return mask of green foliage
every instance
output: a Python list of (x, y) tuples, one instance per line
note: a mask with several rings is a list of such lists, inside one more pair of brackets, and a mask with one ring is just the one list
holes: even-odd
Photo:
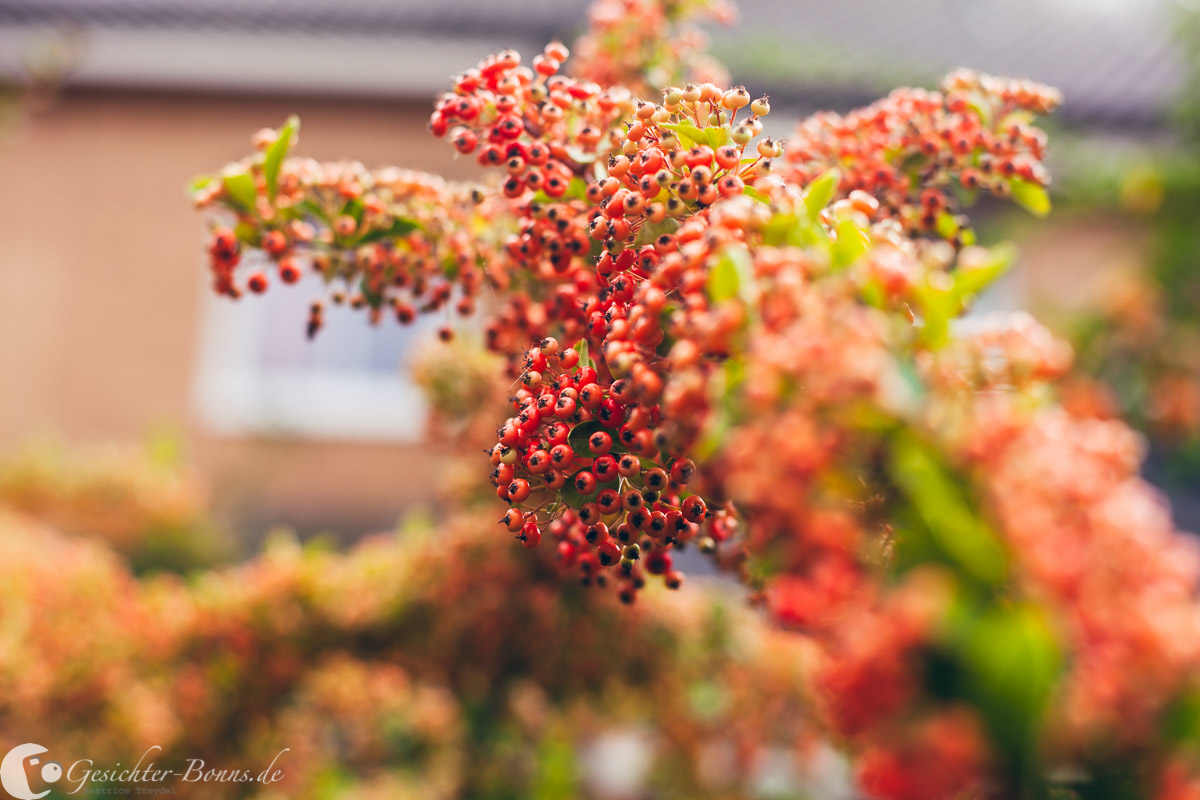
[(223, 180), (225, 188), (232, 200), (246, 213), (254, 213), (256, 208), (256, 191), (254, 179), (249, 173), (243, 172), (225, 176)]
[(273, 202), (276, 195), (279, 169), (290, 148), (293, 138), (299, 132), (300, 121), (297, 116), (291, 115), (279, 130), (277, 139), (268, 149), (264, 157), (263, 171), (269, 197)]
[(1003, 546), (968, 499), (965, 487), (944, 464), (935, 449), (906, 432), (897, 432), (891, 439), (890, 474), (922, 524), (920, 529), (930, 537), (924, 548), (953, 565), (969, 578), (987, 585), (998, 585), (1007, 576), (1007, 555)]
[(1012, 192), (1012, 198), (1016, 204), (1038, 217), (1044, 217), (1049, 214), (1051, 207), (1049, 195), (1045, 188), (1033, 183), (1018, 178), (1014, 178), (1009, 181)]
[(812, 181), (807, 190), (804, 201), (810, 219), (816, 220), (821, 212), (832, 201), (840, 181), (840, 172), (836, 168), (832, 168)]

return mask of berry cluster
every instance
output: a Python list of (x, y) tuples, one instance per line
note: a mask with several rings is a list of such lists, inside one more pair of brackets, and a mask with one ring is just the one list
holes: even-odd
[(710, 548), (728, 536), (729, 521), (723, 512), (711, 512), (702, 496), (688, 491), (697, 471), (693, 462), (680, 454), (662, 429), (662, 407), (646, 399), (631, 380), (603, 381), (592, 366), (581, 364), (579, 349), (561, 350), (557, 340), (550, 338), (528, 352), (522, 386), (513, 398), (515, 415), (504, 422), (491, 453), (493, 485), (510, 507), (501, 522), (529, 548), (537, 548), (546, 532), (555, 539), (560, 563), (589, 583), (606, 584), (608, 568), (616, 568), (620, 599), (630, 603), (645, 582), (644, 574), (661, 575), (669, 588), (679, 588), (683, 576), (672, 568), (670, 549), (705, 537), (702, 547)]
[(789, 181), (805, 185), (832, 166), (842, 170), (842, 191), (864, 190), (880, 202), (886, 214), (900, 220), (910, 235), (933, 234), (962, 245), (975, 240), (961, 211), (980, 190), (1008, 197), (1038, 213), (1047, 211), (1044, 190), (1050, 179), (1042, 163), (1046, 146), (1046, 134), (1032, 124), (1033, 115), (1050, 113), (1063, 99), (1057, 90), (1027, 81), (1013, 81), (960, 69), (947, 77), (940, 92), (917, 89), (896, 89), (887, 98), (845, 115), (821, 112), (801, 122), (787, 145), (784, 174)]
[[(327, 301), (367, 309), (374, 323), (389, 311), (402, 325), (412, 322), (418, 314), (453, 308), (462, 316), (473, 313), (493, 246), (486, 233), (469, 234), (473, 222), (494, 215), (497, 203), (476, 203), (478, 189), (418, 172), (394, 168), (372, 171), (357, 162), (324, 163), (285, 156), (298, 128), (294, 119), (278, 131), (265, 129), (254, 136), (258, 154), (226, 168), (223, 177), (202, 179), (192, 189), (197, 208), (218, 207), (232, 217), (216, 224), (208, 246), (216, 293), (237, 299), (245, 290), (261, 295), (276, 278), (284, 284), (296, 284), (308, 270), (317, 274), (331, 287)], [(322, 327), (324, 299), (313, 302), (307, 326), (310, 338)], [(243, 276), (238, 273), (246, 250), (255, 254)]]
[(642, 96), (648, 96), (664, 85), (689, 81), (728, 82), (726, 69), (707, 54), (708, 36), (695, 25), (707, 21), (732, 24), (737, 10), (722, 0), (596, 0), (589, 9), (589, 29), (577, 42), (575, 60), (572, 64), (575, 74), (603, 85), (624, 85)]
[(435, 137), (447, 136), (460, 154), (474, 154), (483, 167), (503, 167), (509, 176), (503, 183), (503, 195), (516, 199), (530, 192), (543, 191), (548, 198), (561, 198), (568, 190), (572, 177), (584, 173), (587, 165), (610, 149), (616, 123), (633, 109), (630, 92), (617, 86), (602, 89), (599, 84), (558, 74), (569, 52), (561, 43), (552, 43), (527, 67), (522, 65), (520, 55), (511, 49), (492, 55), (454, 80), (454, 90), (439, 98), (429, 124)]
[(708, 84), (668, 91), (665, 105), (640, 103), (602, 177), (587, 185), (580, 200), (528, 204), (520, 231), (505, 244), (508, 256), (540, 280), (514, 296), (488, 326), (489, 345), (500, 350), (554, 333), (570, 345), (583, 337), (602, 354), (617, 376), (631, 372), (636, 350), (651, 352), (664, 339), (660, 322), (669, 292), (703, 288), (700, 272), (688, 273), (686, 258), (696, 259), (696, 240), (708, 225), (703, 214), (694, 225), (680, 224), (720, 199), (739, 196), (769, 167), (766, 159), (778, 153), (778, 144), (762, 141), (749, 159), (744, 155), (750, 140), (762, 129), (758, 118), (770, 109), (765, 100), (755, 101), (742, 123), (736, 120), (737, 109), (751, 102), (744, 89), (724, 91)]

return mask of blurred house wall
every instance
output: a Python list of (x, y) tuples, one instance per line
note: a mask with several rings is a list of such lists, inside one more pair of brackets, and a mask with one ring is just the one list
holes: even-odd
[[(250, 152), (249, 134), (298, 112), (304, 121), (299, 153), (320, 159), (356, 158), (370, 165), (399, 164), (456, 176), (470, 175), (471, 162), (452, 160), (450, 148), (426, 134), (427, 106), (382, 101), (91, 91), (65, 92), (53, 107), (33, 117), (23, 137), (0, 149), (0, 447), (48, 433), (80, 442), (140, 438), (157, 425), (179, 429), (189, 455), (212, 486), (217, 509), (253, 527), (279, 522), (307, 529), (330, 525), (348, 533), (391, 524), (405, 506), (428, 498), (435, 475), (427, 445), (267, 436), (215, 436), (196, 418), (192, 400), (204, 304), (209, 302), (203, 253), (204, 224), (183, 193), (189, 180)], [(296, 320), (296, 336), (302, 337), (303, 319)]]

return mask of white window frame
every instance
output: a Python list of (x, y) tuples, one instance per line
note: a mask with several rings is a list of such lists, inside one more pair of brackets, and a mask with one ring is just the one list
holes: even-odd
[[(216, 435), (412, 442), (422, 439), (428, 416), (428, 404), (422, 392), (398, 366), (394, 373), (324, 365), (285, 367), (263, 365), (258, 358), (267, 336), (281, 334), (269, 330), (268, 303), (275, 292), (294, 292), (308, 300), (321, 282), (314, 276), (295, 286), (273, 285), (265, 296), (247, 295), (238, 300), (214, 296), (204, 285), (200, 340), (193, 386), (193, 405), (204, 427)], [(340, 324), (367, 325), (365, 312), (327, 307), (326, 328)], [(433, 339), (438, 320), (417, 321), (416, 348)], [(302, 312), (295, 316), (295, 337), (304, 341), (306, 318)], [(379, 326), (400, 324), (386, 315)], [(364, 338), (377, 332), (366, 329)]]

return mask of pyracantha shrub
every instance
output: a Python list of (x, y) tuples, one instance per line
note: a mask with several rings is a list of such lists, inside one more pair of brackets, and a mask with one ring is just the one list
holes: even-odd
[[(376, 311), (417, 284), (445, 304), (488, 283), (498, 296), (485, 327), (487, 347), (503, 357), (512, 399), (488, 452), (505, 528), (528, 548), (549, 549), (562, 570), (588, 583), (611, 585), (629, 603), (652, 577), (677, 587), (676, 551), (696, 546), (738, 577), (774, 620), (819, 649), (811, 684), (824, 732), (852, 755), (861, 792), (890, 800), (965, 796), (1036, 797), (1058, 788), (1097, 799), (1129, 785), (1145, 795), (1184, 797), (1198, 790), (1189, 742), (1199, 742), (1200, 560), (1152, 489), (1137, 477), (1141, 442), (1119, 423), (1075, 419), (1055, 405), (1054, 380), (1070, 367), (1071, 351), (1027, 315), (961, 320), (975, 297), (1010, 265), (1011, 252), (978, 247), (963, 211), (980, 191), (1008, 197), (1037, 214), (1048, 212), (1043, 134), (1033, 123), (1061, 99), (1049, 87), (958, 71), (937, 91), (901, 90), (864, 110), (805, 119), (787, 146), (762, 135), (769, 99), (707, 81), (682, 82), (650, 97), (607, 81), (645, 72), (627, 65), (602, 75), (591, 54), (606, 32), (623, 31), (602, 2), (579, 73), (561, 74), (568, 50), (555, 42), (527, 65), (511, 50), (490, 56), (457, 78), (435, 104), (431, 131), (490, 170), (491, 181), (473, 190), (437, 183), (443, 200), (377, 192), (378, 209), (289, 176), (332, 169), (285, 157), (293, 131), (262, 137), (266, 150), (198, 188), (201, 200), (232, 215), (220, 233), (218, 288), (243, 280), (230, 259), (289, 217), (321, 245), (311, 262)], [(421, 253), (423, 284), (402, 264)], [(280, 212), (281, 186), (297, 186)]]
[(259, 772), (274, 760), (281, 779), (267, 787), (212, 779), (202, 795), (219, 800), (256, 796), (327, 797), (331, 780), (343, 791), (371, 797), (500, 798), (535, 795), (547, 782), (545, 764), (557, 759), (553, 780), (581, 799), (610, 797), (591, 778), (613, 768), (602, 752), (577, 764), (595, 743), (636, 734), (647, 750), (635, 780), (642, 787), (666, 786), (698, 798), (754, 797), (754, 765), (774, 754), (802, 766), (818, 744), (807, 730), (803, 689), (810, 648), (712, 592), (659, 593), (631, 620), (615, 599), (573, 587), (564, 591), (555, 572), (491, 535), (485, 518), (465, 514), (433, 531), (411, 522), (403, 536), (376, 536), (340, 553), (277, 539), (246, 564), (198, 573), (185, 582), (172, 575), (135, 578), (117, 554), (97, 537), (67, 536), (0, 504), (0, 578), (5, 588), (0, 614), (0, 677), (6, 688), (0, 727), (38, 741), (51, 741), (64, 759), (63, 792), (98, 793), (117, 783), (103, 776), (119, 765), (135, 764), (149, 749), (155, 765), (179, 775), (141, 788), (166, 789), (178, 780), (181, 795), (201, 781), (178, 779), (198, 759), (209, 769)]

